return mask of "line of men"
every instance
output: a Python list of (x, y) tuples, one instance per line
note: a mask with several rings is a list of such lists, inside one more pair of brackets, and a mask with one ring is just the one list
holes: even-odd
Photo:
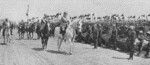
[[(108, 23), (102, 24), (95, 24), (94, 22), (94, 25), (90, 25), (86, 28), (85, 26), (85, 30), (83, 30), (83, 32), (85, 31), (88, 32), (87, 35), (86, 39), (87, 38), (94, 38), (92, 39), (93, 40), (89, 39), (85, 41), (93, 42), (94, 44), (94, 48), (95, 50), (100, 42), (100, 46), (102, 42), (103, 41), (98, 39), (103, 39), (103, 32), (109, 33), (105, 35), (106, 39), (104, 39), (105, 41), (106, 46), (109, 46), (110, 42), (109, 42), (110, 40), (113, 45), (113, 48), (116, 49), (117, 45), (117, 36), (119, 32), (118, 30), (120, 29), (120, 24), (122, 25), (122, 23), (120, 23), (119, 25), (115, 23), (116, 24), (112, 24), (113, 22), (117, 21), (115, 18), (115, 16), (118, 17), (116, 16), (118, 15), (113, 15), (111, 19), (114, 21), (109, 23), (109, 24), (113, 25), (112, 26), (112, 28), (108, 29), (107, 28), (111, 26), (106, 24), (108, 24)], [(125, 25), (123, 24), (127, 30), (124, 32), (122, 33), (128, 37), (127, 40), (127, 44), (128, 42), (127, 46), (130, 53), (129, 60), (133, 59), (134, 49), (135, 51), (134, 46), (135, 48), (134, 44), (136, 37), (137, 39), (137, 34), (138, 34), (138, 38), (140, 41), (139, 48), (141, 48), (142, 43), (143, 39), (139, 36), (143, 36), (140, 34), (137, 33), (138, 30), (136, 30), (135, 26), (132, 25), (131, 27), (130, 24), (128, 28), (126, 25), (125, 23)], [(68, 17), (67, 19), (68, 13), (64, 12), (63, 17), (61, 19), (62, 21), (61, 26), (62, 24), (61, 28), (61, 32), (59, 32), (63, 35), (65, 34), (65, 30), (67, 26), (70, 21), (70, 20)], [(82, 16), (78, 18), (85, 19), (86, 17), (86, 16)], [(122, 15), (122, 19), (124, 19), (124, 15)], [(149, 51), (148, 53), (145, 55), (149, 55)], [(79, 33), (79, 35), (83, 35), (81, 34)], [(134, 24), (134, 22), (131, 23)], [(122, 30), (119, 31), (122, 32)], [(95, 20), (90, 20), (93, 21)], [(110, 31), (107, 30), (112, 30)], [(107, 18), (106, 16), (105, 18)], [(64, 27), (64, 31), (63, 29)], [(80, 37), (79, 39), (81, 39)], [(107, 36), (108, 35), (110, 36)], [(139, 50), (140, 52), (140, 49)]]
[[(126, 42), (128, 43), (127, 46), (130, 53), (129, 61), (131, 59), (133, 59), (134, 49), (135, 51), (134, 47), (135, 47), (134, 43), (136, 38), (138, 38), (140, 40), (139, 49), (139, 53), (140, 53), (144, 38), (143, 37), (145, 32), (143, 27), (142, 31), (143, 30), (142, 32), (138, 32), (140, 31), (139, 28), (132, 25), (131, 27), (130, 25), (128, 26), (126, 25), (122, 26), (115, 24), (110, 23), (113, 25), (96, 24), (96, 23), (93, 25), (85, 26), (82, 33), (83, 37), (84, 37), (85, 30), (87, 32), (87, 36), (86, 34), (85, 37), (87, 40), (85, 41), (93, 42), (94, 44), (94, 49), (96, 49), (99, 44), (101, 46), (102, 43), (106, 43), (105, 47), (106, 46), (109, 46), (109, 44), (112, 44), (114, 49), (116, 49), (117, 45), (117, 37), (120, 36), (126, 36), (127, 38)], [(149, 54), (149, 49), (148, 50), (146, 56), (150, 55)], [(106, 31), (106, 36), (102, 36), (105, 34)], [(148, 47), (146, 48), (149, 48), (149, 46), (148, 44)], [(102, 41), (105, 40), (105, 42)], [(125, 28), (120, 28), (123, 27)], [(150, 34), (150, 33), (146, 33), (149, 34)], [(107, 29), (108, 28), (110, 29)]]

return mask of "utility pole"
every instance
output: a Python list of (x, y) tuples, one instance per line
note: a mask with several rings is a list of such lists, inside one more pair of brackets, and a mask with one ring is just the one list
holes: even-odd
[(29, 14), (29, 5), (28, 3), (27, 8), (28, 6), (26, 14), (27, 18), (27, 22), (28, 22)]

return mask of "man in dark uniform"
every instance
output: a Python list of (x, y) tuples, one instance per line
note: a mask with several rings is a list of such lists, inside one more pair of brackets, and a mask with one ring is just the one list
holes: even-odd
[(96, 24), (94, 24), (92, 34), (93, 32), (93, 37), (94, 45), (94, 49), (97, 49), (98, 42), (99, 34), (98, 25)]
[(98, 29), (99, 33), (98, 38), (98, 44), (100, 47), (102, 43), (101, 39), (102, 41), (102, 25), (100, 24), (98, 24)]
[(117, 41), (116, 43), (117, 38), (116, 40), (117, 36), (117, 31), (116, 26), (117, 25), (113, 24), (113, 28), (112, 32), (111, 41), (113, 45), (114, 50), (116, 50), (117, 44), (116, 46)]
[(68, 18), (68, 14), (69, 13), (65, 12), (63, 13), (63, 17), (61, 17), (61, 23), (60, 30), (60, 34), (62, 34), (63, 38), (65, 33), (66, 33), (66, 29), (70, 22), (70, 18)]
[(131, 60), (133, 60), (134, 50), (134, 44), (136, 36), (136, 32), (134, 30), (134, 26), (130, 26), (129, 29), (128, 33), (128, 37), (127, 41), (128, 43), (128, 47), (130, 55), (128, 59)]

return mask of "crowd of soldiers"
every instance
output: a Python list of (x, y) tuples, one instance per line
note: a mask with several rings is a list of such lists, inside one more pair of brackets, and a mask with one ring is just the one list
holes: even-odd
[[(143, 40), (147, 40), (148, 41), (150, 40), (149, 35), (150, 37), (150, 31), (149, 33), (150, 27), (150, 21), (141, 19), (133, 20), (126, 20), (125, 21), (123, 13), (121, 16), (115, 14), (111, 16), (109, 16), (99, 17), (95, 18), (93, 13), (91, 18), (89, 14), (71, 17), (69, 19), (68, 14), (69, 13), (64, 12), (62, 17), (60, 18), (61, 13), (57, 13), (56, 15), (47, 15), (45, 14), (43, 18), (40, 20), (38, 17), (28, 20), (28, 22), (23, 22), (23, 19), (18, 26), (18, 33), (23, 37), (25, 32), (27, 32), (28, 35), (33, 38), (30, 33), (36, 32), (38, 36), (38, 40), (40, 37), (45, 39), (45, 37), (41, 35), (42, 32), (44, 33), (43, 35), (49, 36), (47, 34), (54, 36), (55, 27), (60, 26), (61, 31), (59, 32), (63, 35), (65, 34), (65, 30), (68, 24), (72, 21), (76, 19), (78, 19), (82, 20), (83, 25), (82, 26), (82, 32), (76, 31), (77, 36), (76, 37), (76, 41), (78, 42), (82, 42), (87, 43), (89, 44), (94, 43), (94, 49), (97, 49), (98, 46), (116, 49), (118, 48), (122, 50), (128, 51), (130, 52), (130, 56), (129, 59), (133, 59), (134, 51), (136, 50), (135, 45), (135, 41), (137, 38), (140, 42), (138, 44), (138, 51), (139, 51), (138, 55), (140, 55), (141, 49), (143, 48), (145, 48), (147, 53), (145, 55), (147, 58), (149, 54), (150, 44), (150, 43), (146, 44), (145, 47), (143, 47)], [(45, 30), (42, 26), (44, 23), (50, 23), (50, 29), (49, 33), (45, 32), (47, 33), (43, 32), (43, 31)], [(131, 16), (127, 18), (135, 18), (135, 16)], [(48, 40), (48, 37), (46, 37), (46, 40)], [(44, 42), (48, 42), (46, 41), (44, 41)], [(63, 29), (64, 26), (64, 31)], [(43, 29), (42, 31), (40, 30)], [(43, 44), (43, 40), (42, 42)], [(7, 22), (7, 19), (6, 20)]]

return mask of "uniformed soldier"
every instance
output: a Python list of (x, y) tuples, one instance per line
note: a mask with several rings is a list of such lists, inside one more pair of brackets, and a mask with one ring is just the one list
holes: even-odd
[(136, 36), (136, 32), (134, 30), (135, 27), (134, 26), (130, 26), (129, 29), (128, 33), (128, 37), (127, 41), (128, 43), (128, 47), (130, 55), (128, 59), (131, 60), (133, 60), (134, 50), (134, 44)]
[(113, 24), (112, 36), (111, 39), (112, 37), (111, 42), (113, 43), (113, 47), (115, 51), (116, 49), (116, 44), (117, 32), (116, 26), (117, 25)]
[(66, 12), (64, 12), (62, 17), (61, 18), (61, 22), (60, 31), (60, 35), (61, 33), (63, 37), (66, 31), (67, 26), (68, 26), (71, 21), (69, 17), (68, 19), (68, 13)]
[(146, 35), (147, 36), (146, 39), (149, 40), (149, 41), (149, 42), (145, 50), (146, 50), (146, 52), (145, 57), (148, 58), (149, 54), (150, 46), (150, 42), (149, 38), (150, 40), (150, 32), (147, 32)]
[(99, 34), (98, 25), (96, 24), (94, 24), (93, 29), (93, 35), (94, 39), (93, 37), (94, 43), (94, 49), (97, 49), (98, 42)]
[(98, 42), (99, 44), (97, 45), (101, 46), (102, 42), (102, 30), (103, 28), (102, 27), (104, 26), (100, 25), (103, 23), (99, 24), (98, 25), (98, 32), (99, 30)]
[(143, 31), (139, 31), (139, 33), (138, 38), (140, 42), (138, 46), (138, 50), (139, 52), (138, 54), (139, 56), (142, 49), (142, 46), (144, 38), (144, 34)]

